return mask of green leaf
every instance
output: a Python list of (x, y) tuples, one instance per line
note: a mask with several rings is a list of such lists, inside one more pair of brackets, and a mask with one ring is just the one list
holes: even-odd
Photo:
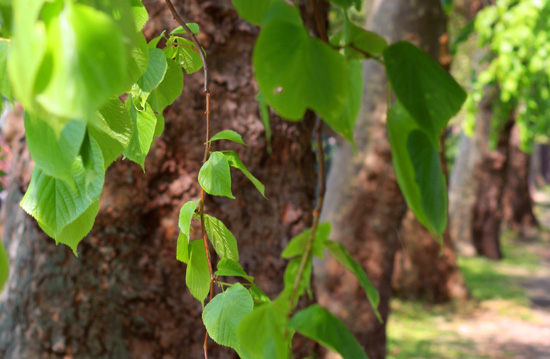
[(182, 69), (171, 59), (166, 59), (167, 63), (167, 70), (163, 80), (151, 94), (149, 98), (150, 102), (154, 103), (153, 110), (159, 113), (162, 113), (165, 107), (172, 104), (182, 93), (184, 80)]
[(260, 90), (255, 97), (256, 102), (257, 101), (259, 109), (261, 121), (264, 126), (266, 139), (267, 150), (269, 154), (272, 154), (271, 137), (271, 130), (269, 114), (269, 109), (263, 95)]
[(219, 152), (213, 152), (208, 160), (204, 163), (199, 172), (198, 179), (200, 185), (209, 195), (225, 196), (234, 199), (234, 197), (231, 191), (231, 178), (230, 174), (229, 163), (223, 153)]
[(301, 334), (342, 355), (343, 359), (367, 359), (367, 356), (361, 346), (353, 335), (343, 322), (327, 310), (319, 305), (313, 305), (296, 313), (288, 325)]
[(215, 141), (218, 140), (227, 140), (241, 144), (246, 146), (246, 144), (242, 139), (241, 135), (236, 132), (232, 130), (222, 130), (210, 138), (209, 142)]
[(37, 86), (40, 93), (37, 97), (38, 102), (51, 113), (68, 118), (85, 118), (94, 114), (110, 97), (119, 95), (124, 89), (127, 73), (127, 67), (123, 37), (120, 30), (111, 17), (102, 12), (85, 5), (65, 2), (65, 6), (58, 16), (53, 16), (47, 28), (48, 53), (38, 78), (40, 82)]
[(344, 8), (348, 8), (354, 5), (357, 10), (360, 10), (362, 5), (362, 0), (328, 0), (332, 3), (336, 5)]
[(9, 81), (7, 66), (7, 61), (10, 44), (7, 40), (0, 40), (0, 99), (3, 95), (11, 101), (12, 100), (11, 85)]
[(255, 307), (253, 311), (242, 319), (237, 329), (238, 339), (241, 345), (238, 351), (239, 356), (244, 359), (288, 359), (289, 355), (289, 344), (290, 338), (285, 338), (286, 317), (288, 308), (288, 302), (283, 304), (276, 302), (272, 302)]
[(350, 24), (350, 35), (349, 42), (344, 44), (345, 45), (349, 46), (346, 54), (348, 57), (352, 54), (357, 55), (353, 57), (365, 58), (364, 53), (371, 55), (377, 55), (382, 54), (384, 50), (388, 47), (387, 41), (378, 34), (364, 29), (353, 24)]
[(124, 152), (124, 155), (131, 160), (141, 165), (142, 169), (145, 170), (144, 165), (146, 156), (152, 144), (156, 126), (157, 119), (150, 105), (147, 102), (143, 111), (138, 111), (135, 107), (132, 100), (128, 98), (126, 104), (133, 122), (133, 133), (129, 144), (127, 148)]
[(252, 183), (265, 199), (265, 186), (255, 177), (254, 177), (242, 162), (238, 156), (235, 151), (230, 150), (222, 152), (228, 161), (229, 165), (240, 170)]
[(88, 130), (90, 134), (98, 143), (102, 151), (104, 159), (104, 166), (107, 167), (118, 158), (128, 146), (130, 142), (134, 125), (128, 109), (124, 105), (118, 98), (110, 98), (107, 102), (96, 114), (96, 116), (92, 116), (88, 122)]
[(223, 258), (218, 262), (217, 266), (218, 270), (216, 272), (216, 276), (224, 276), (243, 277), (248, 281), (252, 283), (254, 281), (254, 277), (247, 275), (239, 263), (229, 258)]
[(189, 261), (187, 265), (186, 276), (186, 283), (192, 295), (198, 300), (203, 303), (209, 292), (210, 288), (210, 277), (205, 250), (202, 240), (196, 240), (189, 243)]
[(188, 264), (189, 256), (189, 243), (191, 222), (196, 209), (198, 204), (201, 200), (197, 200), (193, 201), (189, 201), (184, 204), (180, 210), (179, 219), (178, 224), (180, 231), (177, 242), (177, 253), (176, 257), (178, 260)]
[(140, 32), (147, 22), (149, 18), (147, 11), (141, 0), (131, 0), (132, 11), (135, 21), (137, 30)]
[(86, 123), (75, 120), (67, 122), (62, 128), (58, 137), (55, 131), (48, 123), (37, 116), (25, 112), (24, 120), (25, 124), (25, 135), (29, 151), (35, 163), (46, 175), (66, 181), (72, 184), (72, 175), (73, 163), (78, 154), (85, 135), (86, 127)]
[(347, 269), (357, 278), (361, 286), (364, 290), (374, 312), (381, 323), (382, 319), (378, 310), (378, 306), (380, 302), (380, 297), (377, 290), (368, 278), (366, 273), (362, 267), (353, 259), (345, 247), (340, 243), (328, 240), (329, 241), (325, 241), (325, 247), (335, 259)]
[(220, 220), (214, 217), (204, 214), (205, 227), (208, 237), (213, 245), (216, 252), (221, 259), (228, 258), (237, 262), (239, 259), (238, 249), (236, 240), (234, 236)]
[[(285, 296), (290, 297), (297, 277), (301, 260), (301, 257), (298, 257), (291, 260), (288, 264), (285, 270), (284, 277), (284, 288), (283, 292)], [(311, 276), (313, 267), (312, 262), (312, 258), (309, 258), (304, 269), (300, 283), (298, 287), (297, 295), (300, 296), (310, 287)]]
[(349, 70), (345, 57), (320, 40), (310, 37), (296, 9), (283, 2), (276, 2), (267, 13), (253, 53), (253, 62), (257, 81), (267, 103), (284, 118), (295, 120), (301, 120), (307, 108), (311, 108), (322, 118), (334, 128), (338, 128), (337, 120), (341, 115), (343, 108), (348, 105), (348, 98), (350, 94)]
[[(289, 258), (297, 256), (300, 256), (304, 253), (307, 242), (309, 240), (311, 233), (311, 228), (304, 231), (292, 238), (286, 247), (281, 254), (282, 258)], [(331, 230), (331, 226), (329, 222), (324, 222), (319, 224), (315, 234), (312, 251), (313, 255), (314, 255), (320, 258), (324, 258), (323, 249), (324, 251), (324, 242), (329, 239), (330, 232)]]
[[(199, 34), (199, 25), (196, 23), (186, 23), (187, 27), (191, 30), (193, 34)], [(188, 32), (180, 25), (170, 32), (170, 35), (179, 34), (185, 34)]]
[(76, 255), (77, 246), (81, 239), (91, 230), (99, 205), (98, 201), (102, 190), (104, 178), (103, 157), (98, 144), (93, 138), (89, 138), (91, 148), (90, 159), (86, 162), (91, 162), (91, 172), (102, 174), (98, 176), (94, 176), (92, 181), (88, 182), (89, 176), (85, 167), (81, 155), (74, 160), (72, 174), (75, 185), (71, 187), (65, 182), (47, 175), (39, 168), (35, 166), (29, 187), (20, 204), (25, 211), (36, 219), (43, 230), (58, 243), (63, 243), (69, 246)]
[(156, 48), (154, 49), (149, 49), (149, 61), (145, 72), (142, 76), (138, 81), (137, 84), (139, 88), (144, 94), (148, 94), (154, 90), (161, 82), (164, 78), (167, 71), (167, 60), (162, 50)]
[(200, 55), (193, 42), (184, 38), (175, 36), (171, 36), (168, 40), (166, 45), (165, 54), (167, 58), (175, 59), (176, 63), (182, 67), (183, 67), (187, 74), (191, 74), (201, 69), (203, 65)]
[(7, 253), (2, 243), (0, 241), (0, 293), (2, 290), (9, 277), (9, 258)]
[(441, 4), (443, 9), (444, 9), (445, 13), (450, 14), (451, 14), (453, 7), (453, 0), (441, 0)]
[(389, 46), (384, 52), (386, 71), (396, 95), (403, 106), (418, 124), (421, 130), (425, 131), (436, 146), (439, 142), (439, 138), (448, 121), (459, 111), (466, 98), (466, 93), (448, 72), (443, 69), (426, 53), (410, 43), (402, 41)]
[(270, 298), (256, 285), (254, 284), (250, 287), (249, 291), (254, 301), (254, 306), (256, 307), (267, 303), (271, 303), (271, 302)]
[(249, 22), (255, 25), (261, 25), (261, 24), (270, 6), (278, 0), (233, 0), (233, 5), (237, 11), (238, 15)]
[(143, 34), (139, 33), (136, 37), (136, 42), (134, 48), (130, 51), (130, 55), (128, 58), (128, 77), (127, 82), (125, 88), (127, 89), (131, 88), (134, 83), (138, 81), (147, 69), (148, 64), (149, 60), (149, 50), (147, 42)]
[(434, 144), (420, 128), (417, 123), (397, 100), (389, 113), (387, 125), (392, 152), (392, 158), (397, 180), (408, 205), (415, 214), (418, 220), (430, 231), (435, 232), (441, 235), (445, 229), (447, 221), (447, 195), (445, 178), (442, 172), (438, 151)]
[(216, 343), (233, 348), (238, 351), (240, 347), (240, 343), (238, 339), (237, 328), (243, 318), (253, 310), (253, 300), (249, 293), (240, 283), (236, 283), (224, 292), (217, 295), (207, 304), (203, 311), (202, 318), (209, 335)]

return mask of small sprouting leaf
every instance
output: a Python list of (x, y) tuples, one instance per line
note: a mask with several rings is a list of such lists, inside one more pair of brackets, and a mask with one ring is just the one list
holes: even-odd
[(139, 164), (144, 171), (145, 158), (152, 144), (156, 127), (157, 119), (151, 107), (148, 103), (145, 103), (145, 108), (141, 111), (137, 111), (130, 97), (127, 101), (126, 106), (129, 110), (130, 115), (133, 123), (133, 133), (129, 144), (124, 153), (125, 156), (131, 160)]
[(9, 277), (9, 258), (7, 252), (4, 247), (0, 240), (0, 291), (1, 293), (3, 287), (7, 281)]
[(393, 44), (384, 51), (386, 70), (396, 96), (405, 109), (418, 124), (421, 130), (427, 133), (434, 144), (438, 146), (441, 132), (448, 122), (460, 109), (466, 98), (466, 93), (449, 73), (442, 68), (425, 52), (410, 43), (402, 41)]
[(189, 243), (189, 259), (186, 272), (186, 283), (192, 295), (198, 300), (203, 303), (209, 292), (210, 288), (210, 275), (204, 246), (202, 240), (196, 240)]
[(366, 273), (362, 267), (353, 259), (345, 247), (341, 244), (337, 242), (328, 240), (329, 241), (325, 241), (325, 248), (329, 250), (330, 254), (341, 264), (353, 274), (355, 275), (365, 292), (373, 310), (380, 322), (382, 322), (382, 319), (378, 310), (378, 306), (380, 302), (380, 297), (377, 290), (368, 278)]
[(268, 359), (288, 359), (291, 337), (285, 338), (286, 318), (288, 307), (288, 302), (282, 302), (279, 300), (265, 304), (255, 307), (253, 311), (243, 318), (240, 323), (237, 330), (240, 347), (237, 351), (241, 358)]
[(223, 222), (216, 218), (205, 214), (204, 217), (205, 222), (204, 224), (208, 237), (213, 245), (216, 252), (221, 259), (226, 258), (232, 259), (233, 261), (238, 262), (239, 258), (237, 243), (235, 237), (223, 223)]
[(342, 355), (343, 359), (366, 359), (368, 358), (364, 350), (350, 331), (343, 322), (327, 310), (319, 305), (313, 305), (296, 313), (288, 325), (299, 333)]
[(222, 152), (212, 152), (208, 160), (204, 163), (199, 172), (198, 179), (200, 185), (209, 195), (225, 196), (234, 199), (234, 197), (231, 191), (231, 180), (229, 162)]
[(110, 98), (107, 102), (97, 113), (88, 120), (88, 131), (98, 143), (102, 151), (104, 159), (104, 164), (106, 169), (128, 147), (132, 136), (133, 126), (132, 119), (128, 110), (118, 98)]
[[(196, 23), (186, 23), (187, 27), (195, 34), (199, 34), (199, 25)], [(170, 35), (179, 34), (185, 34), (188, 32), (180, 25), (170, 32)]]
[(237, 328), (243, 318), (253, 310), (253, 299), (249, 293), (240, 283), (236, 283), (224, 292), (217, 295), (207, 304), (203, 311), (202, 315), (203, 321), (210, 337), (218, 344), (230, 347), (238, 351), (240, 347), (240, 342), (238, 339)]
[[(309, 240), (311, 233), (311, 228), (310, 228), (293, 237), (288, 244), (281, 254), (282, 258), (289, 258), (297, 256), (300, 256), (304, 253), (307, 242)], [(312, 254), (320, 258), (324, 258), (323, 249), (324, 251), (324, 242), (329, 239), (330, 232), (331, 230), (331, 226), (329, 222), (324, 222), (319, 224), (315, 234), (312, 250)]]
[(225, 156), (229, 163), (229, 165), (240, 170), (252, 183), (255, 187), (262, 195), (266, 199), (265, 192), (265, 186), (255, 177), (254, 177), (242, 162), (236, 153), (237, 152), (230, 150), (232, 151), (223, 151), (224, 156)]
[(198, 204), (200, 200), (194, 201), (189, 201), (185, 203), (182, 207), (180, 211), (178, 224), (180, 231), (177, 241), (177, 250), (176, 259), (185, 263), (188, 263), (189, 257), (189, 243), (191, 222), (196, 209)]
[(218, 270), (216, 272), (216, 276), (225, 276), (242, 277), (252, 283), (254, 281), (254, 277), (247, 275), (240, 264), (233, 260), (229, 258), (223, 258), (218, 262), (217, 266)]
[(73, 163), (79, 152), (86, 130), (86, 123), (82, 121), (74, 120), (68, 122), (63, 125), (59, 134), (58, 136), (49, 123), (35, 115), (25, 112), (24, 120), (26, 133), (25, 132), (28, 147), (35, 164), (47, 175), (55, 178), (62, 179), (71, 184)]
[(222, 130), (210, 138), (209, 142), (215, 141), (218, 140), (227, 140), (241, 144), (246, 146), (246, 144), (243, 140), (240, 134), (232, 130)]

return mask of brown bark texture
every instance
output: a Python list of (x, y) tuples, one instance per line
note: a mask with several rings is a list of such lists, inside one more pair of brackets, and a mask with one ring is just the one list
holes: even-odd
[[(365, 269), (369, 277), (380, 293), (381, 302), (378, 308), (385, 322), (381, 324), (376, 318), (366, 299), (363, 291), (351, 274), (330, 258), (317, 266), (317, 278), (319, 282), (319, 301), (342, 318), (351, 329), (372, 359), (384, 359), (386, 352), (386, 339), (385, 324), (388, 317), (395, 252), (398, 245), (398, 229), (407, 209), (397, 183), (391, 161), (391, 151), (385, 126), (386, 112), (386, 79), (383, 67), (368, 61), (364, 69), (365, 90), (362, 109), (355, 131), (355, 138), (358, 148), (355, 155), (349, 144), (344, 143), (335, 152), (329, 177), (323, 219), (331, 222), (333, 227), (331, 238), (342, 242)], [(403, 39), (412, 41), (431, 53), (437, 54), (439, 50), (438, 35), (444, 31), (443, 15), (438, 1), (411, 2), (395, 0), (375, 0), (366, 23), (368, 29), (379, 33), (392, 42)]]
[(531, 164), (531, 154), (524, 152), (520, 149), (519, 127), (514, 126), (511, 134), (509, 148), (509, 161), (506, 184), (503, 197), (503, 216), (504, 224), (509, 228), (519, 233), (522, 237), (527, 235), (528, 230), (540, 227), (533, 211), (533, 200), (531, 196), (529, 184), (529, 179)]
[[(186, 76), (183, 95), (165, 112), (166, 124), (163, 136), (156, 141), (146, 161), (146, 174), (135, 163), (119, 160), (108, 169), (99, 214), (91, 234), (81, 242), (77, 259), (67, 247), (59, 246), (40, 232), (35, 222), (20, 209), (18, 204), (30, 179), (31, 163), (24, 145), (17, 150), (2, 217), (5, 227), (3, 241), (11, 256), (11, 277), (0, 299), (0, 359), (39, 359), (44, 358), (107, 359), (191, 359), (203, 357), (202, 346), (205, 332), (200, 316), (202, 305), (190, 295), (185, 283), (185, 265), (175, 260), (178, 213), (182, 204), (199, 196), (197, 174), (201, 165), (205, 132), (202, 73)], [(207, 1), (189, 0), (175, 5), (187, 20), (199, 23), (201, 27), (200, 39), (208, 55), (211, 95), (212, 133), (231, 128), (242, 134), (249, 146), (223, 145), (237, 151), (248, 168), (265, 184), (268, 200), (264, 199), (241, 173), (232, 173), (234, 200), (208, 196), (205, 205), (206, 212), (220, 218), (234, 234), (238, 241), (242, 265), (264, 291), (272, 297), (282, 289), (285, 263), (279, 256), (289, 239), (310, 225), (316, 179), (314, 168), (315, 158), (311, 148), (312, 120), (293, 124), (272, 117), (273, 156), (267, 153), (265, 135), (254, 98), (257, 91), (251, 65), (251, 53), (258, 29), (239, 19), (229, 1)], [(144, 1), (152, 19), (145, 30), (149, 37), (178, 26), (162, 2)], [(232, 350), (218, 346), (210, 340), (210, 358), (237, 358)], [(201, 238), (198, 225), (191, 239)], [(216, 142), (213, 149), (222, 148)]]
[(489, 137), (491, 130), (491, 123), (493, 119), (490, 99), (492, 95), (488, 94), (485, 99), (480, 105), (476, 126), (480, 128), (479, 133), (481, 134), (478, 145), (481, 151), (481, 159), (474, 171), (476, 188), (475, 193), (475, 200), (472, 210), (473, 221), (471, 226), (473, 242), (478, 254), (496, 260), (501, 259), (502, 255), (499, 238), (503, 213), (502, 204), (502, 198), (506, 184), (507, 177), (510, 136), (514, 121), (514, 116), (510, 115), (499, 131), (497, 143), (494, 150), (489, 149)]

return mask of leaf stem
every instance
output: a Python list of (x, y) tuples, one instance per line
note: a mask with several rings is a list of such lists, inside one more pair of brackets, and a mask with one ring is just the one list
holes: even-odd
[[(193, 32), (189, 28), (186, 23), (178, 13), (170, 0), (164, 0), (170, 10), (174, 18), (191, 37), (199, 53), (202, 62), (204, 75), (205, 110), (206, 126), (206, 140), (203, 160), (203, 164), (207, 161), (211, 149), (209, 144), (210, 132), (210, 94), (208, 90), (208, 69), (206, 59), (200, 43)], [(200, 216), (202, 237), (207, 260), (210, 277), (210, 286), (209, 299), (212, 300), (213, 296), (213, 286), (216, 278), (213, 272), (208, 243), (208, 239), (205, 227), (204, 213), (205, 191), (201, 186), (200, 199)], [(206, 331), (203, 347), (205, 359), (208, 359), (208, 331)]]

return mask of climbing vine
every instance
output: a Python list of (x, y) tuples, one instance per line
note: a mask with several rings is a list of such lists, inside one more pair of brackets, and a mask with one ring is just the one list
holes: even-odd
[[(352, 23), (347, 15), (350, 7), (361, 8), (361, 0), (331, 0), (341, 10), (344, 23), (340, 31), (332, 32), (326, 29), (316, 0), (307, 3), (314, 9), (317, 39), (305, 25), (300, 8), (279, 0), (232, 0), (240, 17), (261, 28), (252, 56), (259, 93), (257, 97), (264, 122), (268, 123), (267, 106), (289, 121), (301, 121), (307, 111), (315, 112), (319, 189), (312, 227), (291, 239), (281, 256), (289, 261), (284, 274), (284, 289), (275, 299), (269, 298), (241, 266), (236, 238), (222, 221), (208, 214), (205, 199), (207, 195), (234, 198), (231, 187), (231, 168), (241, 171), (265, 198), (265, 187), (246, 167), (235, 152), (230, 150), (212, 151), (213, 141), (230, 141), (247, 146), (240, 134), (230, 130), (210, 134), (210, 101), (207, 53), (196, 39), (200, 26), (185, 20), (170, 0), (165, 3), (180, 26), (147, 42), (141, 31), (149, 17), (140, 0), (97, 1), (93, 0), (1, 0), (0, 8), (0, 94), (12, 101), (17, 100), (24, 105), (27, 144), (35, 165), (31, 181), (20, 205), (56, 243), (67, 244), (77, 256), (77, 245), (91, 230), (98, 211), (106, 168), (121, 155), (145, 168), (145, 157), (164, 127), (163, 111), (182, 93), (184, 75), (202, 70), (204, 74), (205, 117), (206, 127), (203, 164), (198, 174), (200, 197), (184, 204), (180, 211), (176, 258), (186, 265), (186, 283), (190, 292), (204, 307), (202, 316), (206, 331), (203, 356), (208, 357), (208, 338), (233, 349), (243, 358), (289, 358), (292, 338), (296, 331), (347, 358), (366, 358), (365, 352), (345, 325), (326, 309), (316, 304), (295, 312), (300, 298), (309, 292), (314, 257), (323, 258), (325, 250), (356, 276), (378, 318), (379, 295), (363, 269), (340, 243), (330, 239), (330, 224), (320, 222), (325, 190), (324, 154), (321, 138), (324, 123), (353, 143), (355, 122), (360, 110), (363, 86), (362, 61), (376, 61), (384, 66), (395, 100), (388, 94), (388, 131), (397, 179), (408, 204), (422, 224), (436, 236), (441, 236), (446, 226), (446, 187), (439, 160), (439, 138), (448, 121), (461, 107), (466, 95), (452, 77), (424, 52), (408, 42), (387, 43), (385, 39)], [(190, 240), (192, 221), (200, 222), (202, 239)], [(210, 247), (216, 252), (219, 262), (213, 263)], [(221, 281), (225, 277), (236, 277), (232, 282)]]

